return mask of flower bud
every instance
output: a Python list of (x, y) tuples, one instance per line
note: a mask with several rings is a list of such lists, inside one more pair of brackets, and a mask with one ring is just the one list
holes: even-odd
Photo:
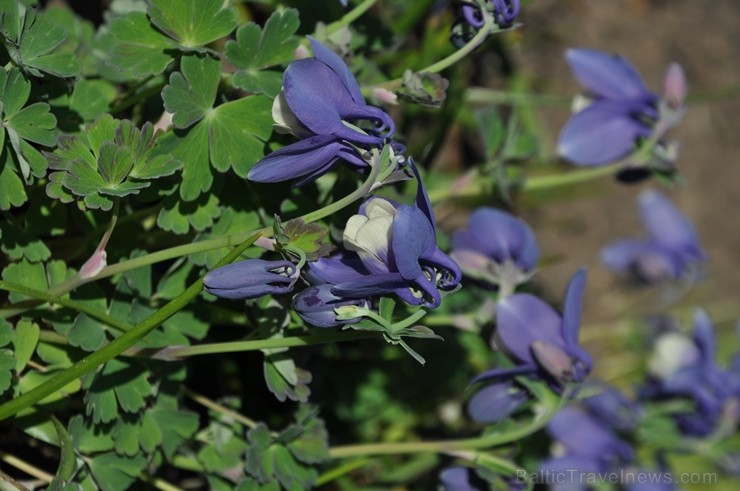
[(206, 274), (203, 281), (205, 290), (218, 297), (232, 299), (246, 299), (255, 298), (270, 294), (281, 294), (291, 292), (298, 272), (293, 263), (285, 260), (277, 261), (268, 261), (260, 259), (249, 259), (221, 267)]
[[(327, 284), (310, 287), (295, 296), (293, 300), (293, 308), (304, 321), (316, 327), (333, 327), (358, 322), (362, 317), (360, 309), (366, 309), (370, 306), (366, 299), (348, 299), (331, 294), (332, 285)], [(357, 315), (353, 315), (350, 309), (354, 309)]]

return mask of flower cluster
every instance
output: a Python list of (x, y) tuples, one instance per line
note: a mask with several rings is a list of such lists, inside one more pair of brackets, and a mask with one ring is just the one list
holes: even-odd
[[(663, 98), (649, 90), (632, 64), (623, 57), (589, 49), (571, 49), (565, 55), (576, 77), (587, 92), (576, 99), (573, 115), (561, 132), (558, 143), (558, 152), (565, 159), (574, 164), (584, 166), (599, 166), (631, 157), (626, 163), (630, 167), (643, 167), (647, 165), (661, 171), (672, 170), (676, 155), (676, 146), (665, 141), (663, 136), (679, 122), (683, 113), (683, 101), (686, 91), (686, 81), (679, 65), (671, 65), (667, 71), (665, 83), (666, 90)], [(642, 142), (649, 142), (645, 155), (632, 155)]]
[[(359, 212), (347, 221), (343, 234), (343, 249), (335, 255), (310, 263), (307, 277), (312, 284), (329, 285), (321, 290), (330, 295), (345, 299), (367, 299), (381, 295), (393, 294), (410, 305), (421, 306), (432, 309), (440, 306), (441, 292), (454, 290), (460, 284), (461, 272), (456, 263), (437, 247), (435, 218), (425, 190), (416, 170), (413, 159), (408, 160), (417, 178), (417, 198), (413, 205), (399, 204), (383, 198), (371, 197), (360, 207)], [(309, 294), (304, 292), (296, 296), (293, 307), (303, 316), (303, 296)], [(303, 317), (311, 324), (311, 318)]]
[(685, 434), (691, 436), (705, 436), (717, 430), (722, 420), (727, 420), (727, 428), (734, 428), (740, 418), (740, 373), (736, 369), (724, 369), (716, 363), (716, 342), (713, 325), (709, 316), (704, 310), (699, 309), (694, 312), (693, 333), (690, 337), (676, 330), (669, 330), (659, 335), (655, 342), (653, 354), (648, 363), (649, 380), (640, 391), (640, 395), (643, 400), (685, 399), (694, 403), (692, 410), (675, 414), (675, 420), (679, 429)]
[[(369, 197), (347, 222), (343, 232), (343, 243), (338, 253), (312, 262), (303, 271), (305, 281), (310, 285), (293, 298), (293, 308), (304, 321), (316, 327), (333, 327), (359, 321), (372, 305), (372, 300), (379, 296), (394, 295), (411, 305), (434, 309), (440, 305), (442, 293), (457, 289), (462, 274), (456, 263), (437, 247), (435, 218), (427, 194), (412, 158), (402, 159), (396, 154), (394, 158), (412, 174), (418, 184), (415, 204), (402, 204), (378, 197)], [(255, 165), (248, 178), (260, 182), (275, 182), (298, 178), (302, 184), (317, 178), (342, 161), (362, 170), (381, 163), (365, 154), (388, 145), (397, 150), (401, 147), (390, 139), (395, 129), (392, 119), (380, 109), (366, 104), (356, 80), (339, 56), (315, 40), (310, 41), (316, 58), (293, 61), (285, 71), (283, 92), (275, 101), (273, 115), (277, 125), (302, 139), (270, 154)], [(207, 292), (226, 298), (249, 298), (292, 291), (300, 272), (288, 261), (248, 260), (221, 268), (207, 275), (204, 282)]]
[(342, 162), (359, 171), (367, 171), (369, 167), (368, 150), (380, 148), (389, 141), (395, 130), (394, 123), (390, 116), (379, 108), (366, 104), (359, 85), (341, 57), (311, 37), (311, 47), (316, 57), (293, 61), (284, 72), (282, 92), (274, 99), (273, 112), (276, 131), (293, 134), (301, 140), (271, 153), (258, 162), (247, 175), (250, 180), (265, 183), (299, 179), (297, 186), (313, 181)]
[(647, 238), (620, 240), (609, 245), (602, 250), (602, 262), (609, 268), (619, 273), (632, 272), (640, 279), (649, 283), (657, 283), (665, 280), (694, 279), (701, 277), (701, 271), (707, 255), (700, 243), (693, 225), (675, 206), (666, 196), (655, 190), (644, 190), (639, 197), (639, 208), (643, 223), (647, 233)]

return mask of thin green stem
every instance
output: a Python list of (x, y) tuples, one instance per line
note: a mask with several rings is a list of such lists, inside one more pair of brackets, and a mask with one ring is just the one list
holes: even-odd
[[(95, 277), (88, 279), (81, 279), (77, 274), (50, 289), (46, 293), (53, 297), (58, 297), (89, 281), (94, 281), (141, 267), (192, 254), (236, 245), (257, 233), (268, 238), (274, 232), (270, 226), (260, 229), (203, 241), (177, 246), (120, 262), (103, 268)], [(380, 164), (376, 161), (371, 167), (371, 171), (362, 186), (353, 192), (337, 201), (323, 208), (314, 211), (300, 217), (305, 224), (317, 221), (326, 217), (362, 198), (370, 191), (377, 178), (380, 171)], [(0, 310), (0, 318), (8, 318), (22, 313), (42, 303), (38, 300), (28, 300)]]
[(369, 331), (355, 331), (349, 332), (341, 331), (330, 333), (324, 333), (305, 336), (297, 336), (281, 338), (204, 344), (191, 346), (173, 346), (157, 351), (152, 357), (166, 359), (177, 359), (185, 357), (220, 353), (241, 352), (280, 348), (286, 348), (307, 346), (337, 342), (370, 339), (381, 339), (380, 333)]
[[(495, 20), (492, 15), (483, 10), (485, 18), (484, 24), (470, 41), (461, 48), (443, 59), (438, 61), (427, 67), (416, 71), (418, 73), (437, 73), (453, 65), (464, 58), (479, 46), (493, 33), (493, 29), (495, 25)], [(392, 89), (400, 87), (403, 83), (403, 78), (397, 78), (374, 86), (378, 88)]]
[(570, 392), (566, 390), (557, 404), (551, 407), (543, 406), (543, 411), (537, 413), (531, 421), (512, 430), (490, 434), (475, 438), (411, 442), (361, 444), (353, 445), (337, 446), (330, 448), (329, 453), (331, 458), (341, 458), (374, 455), (392, 455), (426, 452), (445, 453), (447, 454), (462, 450), (477, 450), (507, 444), (523, 438), (541, 429), (568, 401)]
[(375, 459), (367, 458), (358, 458), (328, 470), (320, 475), (317, 480), (316, 485), (319, 486), (326, 484), (339, 478), (347, 474), (372, 462)]
[(479, 87), (469, 87), (466, 91), (465, 98), (467, 102), (475, 104), (492, 104), (519, 105), (553, 106), (562, 107), (569, 107), (572, 101), (572, 97), (541, 94), (504, 91)]
[(245, 416), (238, 412), (219, 404), (212, 400), (185, 387), (183, 387), (183, 394), (187, 397), (199, 404), (209, 409), (227, 416), (249, 428), (254, 428), (257, 426), (257, 422)]
[(372, 7), (378, 0), (365, 0), (345, 14), (342, 18), (330, 24), (326, 28), (326, 32), (328, 36), (344, 27), (349, 25), (360, 17)]
[(35, 478), (48, 483), (52, 481), (54, 476), (39, 468), (13, 455), (0, 450), (0, 460), (14, 467)]
[(536, 191), (546, 189), (550, 189), (584, 182), (612, 175), (623, 165), (620, 161), (619, 163), (597, 167), (577, 170), (564, 173), (551, 175), (535, 176), (526, 180), (523, 186), (523, 190), (528, 191)]
[[(0, 421), (5, 419), (34, 404), (59, 390), (71, 382), (81, 377), (130, 348), (166, 320), (183, 308), (202, 291), (202, 278), (190, 285), (184, 292), (130, 330), (113, 340), (103, 348), (90, 354), (62, 372), (42, 384), (10, 401), (0, 405)], [(231, 263), (237, 258), (257, 239), (259, 235), (254, 235), (232, 251), (218, 263), (216, 267)]]
[(33, 289), (27, 286), (0, 280), (0, 290), (23, 294), (45, 302), (56, 304), (66, 307), (85, 314), (104, 323), (105, 324), (122, 332), (125, 332), (135, 327), (130, 324), (113, 317), (104, 312), (83, 303), (50, 295), (46, 292)]

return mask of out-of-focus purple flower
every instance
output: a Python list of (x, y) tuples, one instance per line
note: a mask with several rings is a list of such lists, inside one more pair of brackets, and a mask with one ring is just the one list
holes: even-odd
[(350, 299), (339, 297), (331, 293), (332, 286), (328, 284), (312, 286), (304, 290), (294, 297), (293, 302), (293, 308), (304, 321), (314, 326), (327, 328), (359, 322), (360, 316), (349, 319), (338, 319), (336, 309), (343, 307), (348, 307), (369, 308), (369, 302), (364, 299)]
[[(666, 84), (670, 92), (666, 93), (667, 104), (647, 88), (634, 66), (623, 57), (589, 49), (571, 49), (566, 52), (566, 57), (576, 78), (585, 90), (586, 104), (577, 104), (575, 113), (560, 133), (557, 151), (563, 158), (576, 165), (591, 166), (603, 165), (625, 158), (633, 152), (639, 140), (651, 137), (660, 142), (665, 133), (679, 121), (682, 111), (681, 105), (686, 85), (675, 64), (670, 67)], [(654, 155), (669, 161), (673, 153), (663, 145), (661, 151), (656, 150)]]
[(602, 384), (589, 384), (589, 388), (596, 388), (597, 393), (583, 399), (582, 402), (589, 412), (602, 423), (618, 431), (627, 432), (636, 428), (643, 416), (643, 412), (640, 406), (636, 401), (629, 399), (620, 391), (613, 387)]
[(695, 312), (693, 336), (691, 338), (679, 332), (670, 332), (662, 334), (656, 341), (653, 354), (648, 364), (650, 378), (648, 383), (641, 391), (641, 397), (647, 399), (688, 398), (696, 404), (695, 410), (675, 415), (676, 422), (683, 433), (694, 436), (703, 436), (713, 432), (722, 417), (737, 419), (737, 414), (724, 414), (727, 407), (737, 403), (740, 396), (738, 374), (720, 367), (715, 361), (716, 351), (716, 341), (711, 320), (706, 312), (700, 309)]
[(463, 0), (461, 3), (461, 15), (453, 29), (451, 40), (456, 47), (460, 48), (470, 41), (475, 34), (484, 26), (485, 22), (484, 15), (491, 16), (496, 25), (501, 29), (505, 29), (510, 28), (513, 24), (520, 11), (520, 0), (488, 0), (485, 7), (486, 13), (482, 12), (478, 4), (469, 0)]
[(601, 257), (604, 264), (609, 268), (618, 272), (633, 271), (643, 280), (653, 283), (668, 279), (696, 278), (700, 276), (700, 269), (707, 256), (690, 221), (675, 206), (666, 196), (655, 190), (644, 190), (639, 197), (639, 207), (643, 223), (648, 235), (647, 239), (630, 239), (615, 242), (603, 249)]
[(496, 321), (495, 344), (518, 365), (512, 369), (494, 369), (477, 376), (474, 381), (504, 377), (519, 374), (539, 374), (560, 384), (571, 382), (582, 382), (589, 373), (593, 364), (590, 356), (578, 343), (582, 298), (585, 287), (586, 275), (585, 269), (581, 269), (572, 278), (567, 288), (562, 315), (558, 314), (553, 308), (532, 294), (514, 294), (499, 301), (496, 310), (497, 317)]
[[(417, 173), (418, 187), (416, 203), (412, 205), (399, 204), (382, 198), (372, 197), (360, 207), (360, 213), (351, 217), (346, 224), (343, 237), (346, 252), (334, 258), (321, 259), (310, 266), (309, 278), (333, 284), (332, 293), (342, 298), (365, 298), (383, 294), (394, 293), (409, 304), (437, 308), (442, 298), (439, 290), (450, 291), (458, 286), (462, 273), (456, 263), (436, 246), (436, 229), (432, 208), (422, 184)], [(416, 168), (410, 158), (410, 167), (416, 174)]]
[(268, 155), (257, 163), (249, 172), (248, 179), (259, 182), (278, 182), (297, 178), (301, 178), (300, 184), (317, 178), (330, 170), (341, 161), (359, 169), (365, 169), (369, 165), (363, 154), (367, 150), (382, 146), (394, 134), (394, 124), (390, 116), (379, 108), (366, 104), (359, 85), (341, 57), (314, 39), (309, 38), (315, 57), (292, 62), (285, 71), (283, 81), (283, 92), (274, 100), (273, 117), (279, 131), (292, 133), (301, 139)]
[(474, 394), (468, 402), (467, 407), (467, 412), (473, 420), (479, 423), (488, 424), (500, 421), (514, 414), (523, 404), (529, 400), (529, 395), (527, 390), (512, 381), (506, 380), (485, 385)]
[(247, 259), (218, 268), (205, 275), (203, 282), (205, 290), (218, 297), (230, 299), (246, 299), (255, 298), (270, 294), (283, 294), (291, 291), (297, 278), (297, 269), (293, 263), (285, 260), (277, 261), (268, 261), (260, 259)]
[(488, 491), (490, 488), (482, 479), (477, 476), (471, 468), (458, 466), (454, 466), (443, 469), (440, 473), (439, 478), (444, 491)]
[(531, 228), (519, 218), (503, 211), (488, 207), (482, 207), (474, 211), (470, 217), (468, 227), (455, 232), (452, 239), (453, 249), (451, 256), (461, 267), (464, 273), (472, 278), (512, 288), (528, 279), (536, 265), (539, 256), (539, 252), (535, 236)]
[(342, 6), (346, 7), (348, 4), (348, 0), (339, 0), (339, 2), (340, 2)]
[(610, 428), (579, 407), (572, 405), (563, 409), (551, 419), (547, 426), (547, 430), (551, 437), (563, 447), (566, 457), (582, 459), (581, 465), (575, 467), (584, 470), (595, 467), (601, 472), (605, 471), (615, 464), (630, 461), (633, 457), (633, 451), (629, 444), (617, 437)]

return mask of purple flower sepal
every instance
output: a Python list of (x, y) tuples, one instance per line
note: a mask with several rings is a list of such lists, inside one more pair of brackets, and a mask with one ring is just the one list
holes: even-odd
[(516, 363), (517, 367), (490, 370), (476, 377), (472, 382), (523, 374), (538, 374), (559, 384), (582, 382), (594, 366), (591, 357), (578, 343), (582, 298), (585, 287), (586, 275), (585, 269), (581, 269), (573, 277), (567, 287), (562, 316), (540, 299), (530, 294), (514, 294), (499, 301), (496, 310), (496, 329), (494, 338), (496, 345)]
[(604, 265), (616, 272), (634, 272), (640, 279), (649, 283), (656, 283), (664, 280), (695, 279), (701, 277), (701, 269), (708, 256), (700, 243), (694, 227), (685, 215), (663, 194), (655, 190), (644, 190), (639, 197), (639, 209), (647, 235), (647, 239), (629, 239), (615, 242), (602, 250), (601, 258)]
[(679, 122), (682, 111), (682, 101), (685, 94), (685, 79), (678, 65), (671, 65), (666, 76), (666, 101), (648, 89), (634, 66), (623, 57), (589, 49), (569, 49), (565, 55), (576, 78), (585, 90), (585, 104), (577, 104), (575, 112), (561, 132), (558, 143), (558, 152), (563, 158), (576, 165), (595, 166), (607, 164), (628, 157), (641, 139), (653, 137), (661, 143), (655, 147), (654, 155), (665, 164), (672, 164), (676, 148), (664, 144), (661, 139), (668, 130)]
[(466, 467), (454, 466), (443, 469), (440, 473), (439, 478), (443, 491), (487, 491), (491, 488), (488, 484), (474, 473), (473, 469)]
[(344, 232), (344, 245), (346, 249), (355, 253), (359, 259), (359, 263), (343, 256), (341, 262), (328, 260), (318, 265), (314, 270), (315, 275), (327, 277), (334, 285), (332, 293), (343, 298), (364, 298), (393, 293), (411, 305), (421, 305), (432, 309), (439, 306), (441, 299), (441, 291), (452, 291), (459, 285), (462, 274), (457, 264), (436, 246), (436, 228), (431, 204), (411, 158), (408, 164), (416, 176), (418, 185), (416, 202), (412, 205), (399, 204), (382, 198), (372, 197), (360, 207), (360, 213), (348, 219)]
[(298, 273), (296, 266), (291, 262), (286, 260), (274, 261), (268, 261), (260, 259), (248, 259), (220, 267), (206, 274), (203, 280), (204, 290), (218, 297), (230, 299), (247, 299), (256, 298), (266, 295), (289, 293), (293, 289)]
[[(520, 4), (519, 0), (489, 0), (487, 3), (487, 8), (490, 13), (499, 27), (505, 27), (511, 25), (518, 15), (520, 11)], [(462, 14), (463, 18), (469, 25), (476, 29), (480, 29), (484, 24), (483, 16), (477, 5), (465, 1), (461, 6)]]
[(316, 327), (329, 328), (358, 322), (363, 317), (359, 316), (354, 318), (338, 318), (336, 310), (343, 307), (369, 308), (369, 301), (365, 299), (350, 299), (339, 297), (331, 293), (332, 286), (328, 284), (312, 286), (304, 290), (295, 296), (293, 300), (293, 308), (304, 321)]
[(530, 227), (520, 219), (506, 212), (488, 207), (477, 208), (471, 215), (467, 228), (456, 231), (452, 238), (453, 251), (450, 255), (461, 267), (464, 273), (472, 278), (491, 284), (508, 285), (511, 289), (529, 278), (536, 265), (539, 255), (539, 251), (534, 233)]
[(320, 177), (342, 161), (357, 169), (363, 170), (369, 166), (364, 156), (367, 150), (382, 147), (394, 133), (394, 123), (390, 116), (379, 108), (366, 104), (359, 85), (341, 57), (314, 39), (309, 37), (315, 57), (292, 62), (285, 71), (283, 79), (283, 91), (275, 100), (272, 113), (278, 127), (284, 132), (292, 132), (302, 140), (282, 148), (259, 161), (249, 172), (248, 179), (258, 182), (278, 182), (292, 179), (301, 178), (300, 185)]
[(616, 388), (600, 383), (598, 384), (589, 384), (586, 390), (595, 388), (598, 392), (591, 396), (587, 397), (582, 400), (583, 404), (593, 416), (603, 424), (618, 431), (628, 432), (634, 430), (642, 419), (644, 413), (640, 406), (636, 401), (629, 399), (620, 391)]

